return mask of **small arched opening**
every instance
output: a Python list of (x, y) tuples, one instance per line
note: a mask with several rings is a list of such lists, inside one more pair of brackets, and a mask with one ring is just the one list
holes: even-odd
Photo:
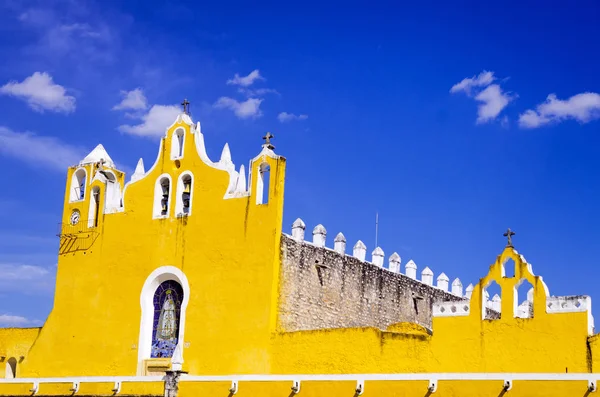
[(259, 173), (257, 183), (256, 204), (268, 204), (269, 199), (270, 183), (270, 167), (267, 162), (260, 164), (259, 169), (258, 167)]
[(514, 316), (518, 318), (533, 318), (534, 313), (533, 300), (534, 290), (533, 286), (527, 279), (523, 278), (519, 282), (515, 287), (514, 296)]
[(153, 215), (156, 219), (156, 217), (166, 217), (169, 213), (171, 190), (171, 179), (169, 175), (164, 174), (157, 179), (155, 186), (155, 191), (153, 211)]
[(5, 376), (6, 379), (13, 379), (17, 377), (17, 359), (14, 357), (10, 357), (7, 361), (6, 363)]
[(502, 265), (502, 277), (509, 278), (515, 277), (516, 268), (516, 264), (512, 258), (508, 258)]
[(171, 159), (179, 159), (183, 157), (184, 151), (185, 130), (183, 128), (179, 128), (174, 131), (172, 136), (171, 143)]
[(72, 202), (82, 200), (85, 198), (85, 194), (87, 177), (87, 171), (83, 168), (78, 168), (72, 175), (70, 186), (70, 190), (69, 201)]
[(192, 174), (188, 170), (179, 177), (177, 189), (177, 194), (176, 213), (178, 216), (187, 215), (191, 215), (192, 204), (193, 178)]
[(500, 286), (495, 280), (492, 280), (483, 288), (482, 293), (482, 318), (490, 320), (501, 319), (501, 303), (502, 291)]
[(97, 227), (100, 214), (100, 189), (97, 185), (91, 189), (91, 198), (89, 207), (89, 211), (88, 226), (91, 227)]

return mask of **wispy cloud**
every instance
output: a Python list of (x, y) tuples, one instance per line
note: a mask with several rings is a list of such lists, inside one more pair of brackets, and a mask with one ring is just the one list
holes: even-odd
[(66, 89), (62, 86), (54, 83), (52, 78), (48, 73), (42, 72), (36, 72), (21, 82), (11, 81), (0, 88), (0, 94), (10, 95), (26, 101), (30, 107), (34, 110), (42, 113), (46, 110), (61, 113), (69, 113), (75, 111), (75, 98), (66, 94)]
[(34, 166), (44, 166), (53, 171), (59, 171), (64, 172), (66, 167), (76, 164), (84, 157), (86, 151), (78, 147), (72, 146), (63, 142), (56, 138), (37, 135), (31, 132), (16, 132), (6, 127), (0, 126), (0, 153), (7, 155), (26, 162)]
[(241, 87), (237, 91), (245, 95), (250, 98), (251, 97), (256, 97), (263, 96), (269, 94), (271, 94), (280, 95), (280, 94), (277, 90), (269, 88), (264, 88), (252, 89)]
[(251, 85), (258, 80), (265, 80), (260, 74), (259, 70), (257, 69), (251, 72), (246, 76), (241, 76), (236, 73), (232, 79), (227, 80), (227, 85), (238, 85), (243, 87), (247, 87)]
[(52, 269), (45, 267), (30, 265), (0, 263), (0, 273), (2, 276), (0, 279), (0, 288), (4, 291), (17, 292), (30, 291), (34, 291), (38, 293), (50, 293), (53, 291), (55, 282), (55, 268)]
[(283, 123), (298, 120), (306, 120), (309, 116), (304, 114), (296, 115), (292, 113), (282, 112), (280, 113), (279, 113), (277, 117), (280, 122)]
[(259, 98), (250, 98), (245, 101), (241, 102), (229, 97), (222, 97), (217, 100), (217, 102), (212, 106), (218, 109), (228, 109), (232, 110), (237, 117), (241, 119), (257, 118), (262, 116), (262, 111), (260, 110), (260, 106), (263, 100)]
[(538, 105), (535, 110), (527, 110), (519, 116), (519, 125), (523, 128), (535, 128), (549, 124), (555, 124), (568, 119), (574, 119), (581, 123), (586, 123), (600, 118), (600, 94), (589, 92), (577, 94), (565, 100), (559, 100), (555, 94), (548, 95), (546, 101)]
[(147, 100), (141, 88), (137, 88), (130, 91), (121, 91), (121, 95), (123, 98), (121, 102), (112, 108), (114, 110), (127, 110), (125, 109), (134, 110), (142, 110), (146, 109), (148, 105)]
[(27, 327), (42, 326), (38, 320), (31, 320), (25, 317), (15, 315), (7, 314), (0, 314), (0, 326), (5, 327)]
[[(468, 96), (474, 98), (478, 103), (478, 116), (476, 120), (476, 124), (483, 124), (495, 120), (509, 103), (517, 96), (503, 91), (499, 84), (492, 84), (496, 79), (493, 72), (489, 71), (482, 71), (479, 75), (464, 79), (451, 87), (450, 93), (458, 93), (463, 92)], [(507, 126), (508, 119), (504, 118), (500, 121)]]
[(166, 128), (172, 124), (176, 119), (180, 112), (180, 107), (173, 105), (153, 105), (148, 112), (135, 117), (140, 119), (142, 123), (135, 125), (122, 125), (118, 127), (118, 130), (124, 133), (140, 136), (151, 137), (160, 137), (164, 135)]

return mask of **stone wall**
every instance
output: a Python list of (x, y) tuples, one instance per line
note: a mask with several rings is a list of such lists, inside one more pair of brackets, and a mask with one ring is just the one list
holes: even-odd
[(290, 331), (356, 327), (376, 327), (384, 330), (392, 324), (400, 322), (417, 323), (431, 330), (432, 318), (432, 303), (438, 301), (460, 300), (463, 298), (439, 289), (348, 255), (341, 254), (325, 247), (318, 247), (306, 241), (299, 241), (285, 234), (281, 238), (281, 252), (282, 258), (279, 315), (279, 328), (283, 331)]

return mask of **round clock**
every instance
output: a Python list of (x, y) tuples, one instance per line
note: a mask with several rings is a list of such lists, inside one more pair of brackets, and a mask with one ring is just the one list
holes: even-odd
[(76, 225), (78, 223), (80, 219), (80, 215), (79, 211), (75, 210), (74, 210), (71, 215), (70, 217), (70, 221), (72, 225)]

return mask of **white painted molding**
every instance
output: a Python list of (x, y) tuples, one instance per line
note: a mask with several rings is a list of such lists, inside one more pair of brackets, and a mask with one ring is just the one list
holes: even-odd
[[(191, 171), (186, 171), (181, 173), (178, 179), (177, 184), (177, 188), (175, 204), (175, 212), (176, 216), (189, 216), (192, 214), (192, 210), (194, 197), (193, 189), (194, 191), (194, 177)], [(185, 188), (184, 179), (187, 175), (191, 180), (189, 206), (187, 213), (184, 212), (183, 194)]]
[(426, 267), (425, 267), (421, 273), (421, 281), (425, 284), (431, 286), (433, 285), (433, 280), (434, 274), (430, 268)]
[[(75, 202), (85, 200), (85, 198), (88, 194), (87, 192), (90, 182), (86, 168), (80, 166), (77, 170), (73, 172), (70, 183), (69, 190), (69, 202)], [(83, 197), (81, 197), (81, 187), (83, 184)]]
[(460, 297), (463, 297), (463, 287), (462, 283), (459, 278), (456, 278), (452, 283), (452, 294), (456, 295)]
[(170, 156), (171, 160), (183, 159), (184, 155), (186, 135), (184, 127), (179, 127), (174, 130), (171, 137), (171, 152)]
[(137, 164), (134, 172), (131, 176), (131, 177), (130, 181), (133, 182), (137, 181), (143, 178), (145, 175), (144, 163), (142, 158), (140, 158)]
[(497, 294), (495, 294), (492, 299), (491, 302), (491, 309), (498, 312), (501, 312), (501, 297)]
[(372, 263), (377, 266), (379, 267), (383, 267), (384, 259), (384, 252), (381, 247), (376, 247), (374, 251), (372, 253)]
[(242, 195), (247, 193), (246, 180), (246, 174), (244, 165), (241, 165), (240, 168), (237, 179), (234, 194), (238, 195)]
[(116, 168), (115, 164), (105, 149), (102, 144), (98, 144), (86, 157), (79, 162), (79, 165), (82, 166), (88, 164), (93, 164), (104, 160), (104, 165), (111, 168)]
[(444, 317), (465, 316), (469, 315), (470, 311), (470, 300), (463, 300), (461, 301), (453, 301), (434, 303), (433, 306), (432, 313), (434, 317)]
[(313, 244), (317, 247), (325, 247), (326, 239), (326, 235), (327, 233), (325, 228), (323, 225), (319, 224), (313, 230)]
[(400, 267), (401, 263), (401, 259), (400, 255), (396, 252), (394, 252), (389, 258), (389, 262), (388, 267), (389, 265), (389, 270), (395, 273), (400, 273), (401, 268)]
[[(154, 305), (153, 301), (155, 292), (159, 285), (164, 281), (171, 280), (178, 282), (181, 286), (183, 291), (183, 298), (180, 311), (179, 330), (178, 344), (185, 341), (184, 337), (186, 314), (186, 310), (190, 297), (190, 287), (186, 276), (180, 269), (173, 266), (164, 266), (154, 270), (148, 277), (144, 284), (140, 295), (141, 315), (138, 348), (138, 358), (137, 375), (143, 375), (144, 367), (144, 360), (149, 359), (151, 355), (152, 333), (154, 317)], [(183, 364), (183, 350), (180, 348), (180, 355), (176, 358)]]
[(233, 164), (230, 149), (228, 143), (225, 143), (225, 144), (222, 150), (221, 156), (219, 162), (220, 165), (226, 168)]
[(468, 299), (470, 299), (474, 288), (473, 284), (470, 283), (466, 288), (465, 293), (465, 297)]
[[(155, 183), (155, 187), (153, 209), (153, 219), (165, 218), (169, 217), (169, 216), (173, 202), (173, 185), (172, 180), (170, 174), (164, 173), (157, 178)], [(169, 189), (167, 207), (167, 211), (166, 215), (161, 215), (162, 207), (161, 202), (163, 194), (161, 182), (163, 179), (167, 179), (169, 183)]]
[(448, 290), (449, 283), (449, 279), (445, 273), (441, 273), (437, 278), (437, 288), (447, 292)]
[(336, 236), (334, 240), (334, 250), (338, 253), (343, 255), (345, 254), (346, 246), (346, 239), (344, 235), (340, 231)]
[(353, 251), (353, 256), (358, 259), (362, 261), (365, 261), (366, 255), (366, 247), (364, 243), (360, 240), (359, 239), (355, 245), (354, 244)]
[(305, 230), (306, 226), (304, 222), (303, 222), (301, 218), (297, 218), (292, 225), (292, 236), (295, 240), (300, 241), (304, 241)]
[(406, 276), (407, 276), (412, 279), (416, 280), (417, 268), (417, 266), (415, 262), (411, 259), (412, 260), (409, 260), (405, 266), (405, 270)]

